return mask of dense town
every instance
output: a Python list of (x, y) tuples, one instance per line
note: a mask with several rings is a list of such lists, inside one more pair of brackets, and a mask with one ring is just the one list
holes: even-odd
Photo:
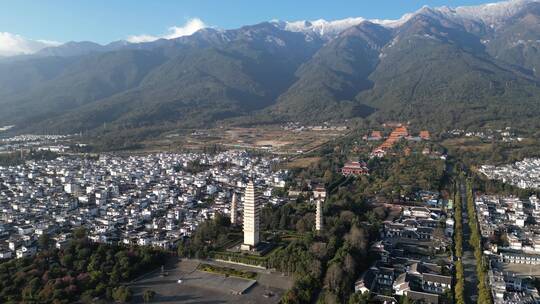
[(510, 301), (514, 303), (537, 303), (540, 299), (538, 291), (530, 278), (539, 274), (535, 267), (540, 264), (540, 231), (537, 223), (540, 221), (540, 200), (534, 195), (525, 201), (513, 196), (480, 195), (475, 198), (475, 209), (479, 219), (481, 235), (487, 240), (489, 263), (489, 270), (488, 274), (493, 297), (495, 303), (506, 303)]
[(272, 172), (269, 167), (278, 160), (251, 156), (244, 152), (231, 151), (214, 155), (200, 154), (163, 154), (123, 157), (102, 155), (97, 160), (74, 157), (60, 157), (51, 161), (30, 161), (18, 166), (0, 167), (0, 231), (1, 235), (0, 258), (23, 257), (36, 254), (36, 242), (40, 235), (47, 234), (53, 236), (56, 248), (63, 248), (75, 227), (84, 226), (88, 230), (90, 239), (97, 242), (145, 245), (171, 249), (181, 237), (190, 235), (201, 222), (213, 217), (216, 212), (228, 213), (230, 201), (234, 191), (244, 188), (248, 180), (253, 180), (270, 203), (279, 204), (280, 200), (272, 196), (272, 188), (285, 186), (284, 178), (287, 172), (282, 171)]
[[(187, 259), (174, 268), (183, 285), (164, 285), (161, 294), (192, 290), (220, 291), (206, 295), (206, 299), (223, 296), (222, 290), (226, 285), (236, 296), (245, 294), (245, 300), (267, 298), (269, 303), (276, 303), (281, 296), (287, 302), (299, 279), (293, 276), (280, 278), (286, 272), (272, 261), (289, 248), (296, 248), (302, 230), (324, 242), (336, 220), (331, 218), (329, 204), (343, 191), (356, 191), (355, 186), (368, 184), (389, 173), (378, 163), (391, 162), (422, 164), (424, 170), (434, 170), (431, 164), (446, 167), (447, 156), (433, 141), (429, 131), (412, 131), (409, 124), (388, 123), (379, 130), (370, 130), (355, 140), (354, 156), (348, 155), (328, 172), (317, 168), (325, 177), (299, 176), (302, 170), (290, 170), (286, 164), (290, 161), (281, 156), (236, 150), (210, 153), (196, 152), (145, 154), (105, 154), (88, 155), (64, 152), (75, 143), (74, 137), (25, 135), (3, 139), (4, 148), (17, 154), (19, 150), (55, 152), (51, 159), (29, 159), (16, 165), (0, 166), (0, 261), (39, 257), (41, 237), (50, 237), (54, 248), (60, 252), (69, 248), (78, 227), (85, 227), (87, 239), (93, 243), (128, 248), (147, 248), (180, 253), (192, 238), (200, 238), (197, 232), (223, 216), (229, 218), (231, 226), (224, 232), (229, 240), (210, 247), (213, 253), (203, 257), (204, 264), (191, 268), (192, 254), (183, 254)], [(369, 241), (367, 265), (352, 276), (352, 299), (369, 299), (370, 303), (399, 303), (404, 301), (435, 304), (458, 302), (459, 293), (456, 289), (463, 275), (458, 272), (462, 264), (462, 254), (457, 246), (456, 233), (461, 234), (462, 224), (457, 223), (455, 197), (449, 196), (450, 183), (408, 187), (413, 191), (391, 200), (380, 195), (375, 200), (370, 197), (370, 207), (386, 210)], [(540, 264), (540, 233), (536, 223), (540, 222), (540, 201), (535, 195), (526, 200), (511, 196), (488, 195), (479, 193), (474, 198), (474, 213), (478, 220), (483, 253), (475, 263), (486, 263), (486, 280), (493, 303), (537, 303), (540, 299), (533, 277), (540, 275), (532, 267)], [(511, 166), (483, 166), (478, 170), (488, 179), (496, 179), (525, 189), (538, 187), (535, 172), (540, 164), (537, 159), (526, 159)], [(313, 218), (308, 227), (299, 230), (297, 223), (282, 226), (289, 219), (278, 218), (280, 229), (262, 230), (262, 210), (266, 206), (278, 214), (293, 208), (312, 210)], [(161, 265), (161, 274), (131, 285), (138, 296), (165, 273)], [(227, 275), (224, 282), (216, 284), (214, 274), (202, 274), (209, 271)], [(327, 296), (333, 292), (326, 287), (320, 296), (324, 301), (337, 302)], [(375, 227), (365, 223), (366, 214), (361, 214), (361, 228), (370, 231)], [(269, 233), (293, 239), (283, 242), (268, 237)], [(259, 282), (266, 272), (273, 282)], [(244, 269), (249, 266), (257, 273), (255, 277)], [(195, 275), (207, 277), (198, 282)], [(244, 270), (236, 268), (240, 261)]]
[(532, 188), (540, 188), (540, 159), (534, 158), (527, 158), (512, 164), (499, 166), (491, 165), (483, 165), (479, 170), (480, 173), (484, 174), (487, 178), (501, 181), (518, 187), (523, 189)]

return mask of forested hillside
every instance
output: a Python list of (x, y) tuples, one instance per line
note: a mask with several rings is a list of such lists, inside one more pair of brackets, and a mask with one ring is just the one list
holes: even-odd
[(52, 243), (45, 236), (40, 239), (40, 251), (35, 257), (9, 260), (0, 264), (0, 303), (104, 303), (112, 301), (126, 302), (131, 296), (130, 290), (120, 284), (161, 265), (166, 254), (151, 248), (143, 247), (128, 248), (92, 243), (86, 239), (84, 230), (79, 229), (74, 233), (75, 239), (71, 241), (65, 249), (60, 250), (52, 248)]
[(316, 122), (354, 118), (408, 120), (434, 128), (446, 128), (450, 126), (479, 126), (487, 123), (538, 126), (540, 90), (537, 70), (540, 61), (539, 52), (540, 3), (534, 0), (514, 2), (513, 6), (499, 5), (457, 8), (424, 8), (399, 20), (388, 22), (375, 20), (349, 24), (328, 22), (323, 29), (315, 30), (308, 21), (303, 26), (280, 22), (267, 22), (231, 30), (205, 29), (188, 36), (145, 43), (116, 42), (103, 46), (88, 42), (72, 43), (46, 49), (34, 55), (0, 59), (0, 125), (15, 125), (14, 132), (91, 132), (105, 125), (117, 130), (166, 130), (181, 127), (206, 127), (225, 121), (244, 123), (295, 121)]

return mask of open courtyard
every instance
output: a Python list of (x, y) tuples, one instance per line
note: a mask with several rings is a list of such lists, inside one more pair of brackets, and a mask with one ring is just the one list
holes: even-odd
[(167, 275), (163, 276), (160, 271), (155, 271), (141, 278), (130, 285), (134, 293), (134, 303), (143, 303), (142, 295), (145, 290), (152, 290), (157, 293), (151, 303), (255, 303), (260, 304), (277, 303), (286, 290), (292, 286), (292, 279), (281, 274), (269, 270), (234, 264), (211, 261), (204, 261), (207, 264), (232, 268), (242, 271), (256, 272), (258, 277), (254, 280), (246, 279), (201, 271), (197, 268), (203, 261), (184, 259), (180, 261), (176, 261), (164, 269)]

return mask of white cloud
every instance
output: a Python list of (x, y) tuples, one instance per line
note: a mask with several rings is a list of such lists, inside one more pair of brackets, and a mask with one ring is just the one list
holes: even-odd
[(42, 49), (47, 47), (60, 45), (60, 43), (54, 41), (40, 40), (33, 40), (25, 38), (19, 35), (6, 32), (0, 32), (0, 56), (10, 56), (28, 54), (32, 54)]
[(145, 35), (147, 34), (130, 36), (126, 39), (132, 43), (136, 43), (149, 42), (157, 40), (162, 38), (167, 39), (172, 39), (184, 36), (189, 36), (201, 29), (208, 27), (201, 19), (197, 18), (192, 18), (187, 21), (184, 25), (179, 27), (175, 26), (169, 28), (167, 33), (161, 36)]

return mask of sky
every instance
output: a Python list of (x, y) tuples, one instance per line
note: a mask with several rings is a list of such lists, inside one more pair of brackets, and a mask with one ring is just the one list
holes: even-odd
[(13, 53), (30, 53), (42, 47), (72, 41), (92, 41), (104, 44), (114, 41), (125, 39), (135, 42), (150, 41), (159, 38), (173, 38), (184, 35), (188, 35), (203, 27), (212, 27), (228, 29), (275, 19), (291, 21), (324, 19), (329, 20), (341, 19), (349, 17), (363, 17), (371, 19), (397, 19), (406, 13), (413, 12), (425, 5), (436, 7), (445, 5), (452, 7), (493, 2), (497, 0), (434, 0), (428, 1), (410, 0), (241, 0), (0, 0), (0, 55), (9, 55)]

